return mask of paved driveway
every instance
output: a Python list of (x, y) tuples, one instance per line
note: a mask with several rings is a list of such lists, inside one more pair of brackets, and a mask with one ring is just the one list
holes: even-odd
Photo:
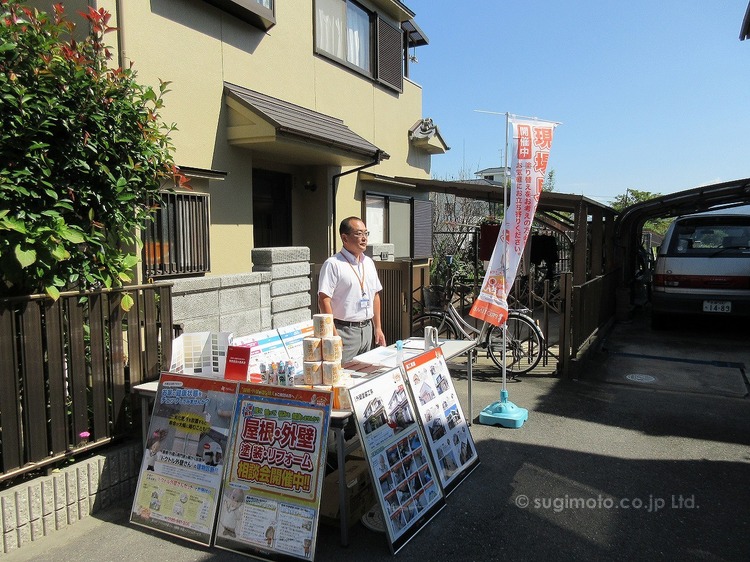
[(639, 309), (630, 322), (617, 324), (605, 339), (602, 350), (588, 368), (589, 377), (611, 383), (635, 385), (645, 388), (679, 391), (711, 396), (746, 397), (750, 388), (747, 377), (750, 366), (750, 322), (716, 317), (704, 321), (688, 318), (675, 320), (667, 330), (651, 330), (647, 311)]

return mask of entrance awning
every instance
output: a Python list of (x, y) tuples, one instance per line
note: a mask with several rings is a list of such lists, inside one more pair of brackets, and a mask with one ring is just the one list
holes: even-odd
[(227, 135), (230, 144), (246, 148), (263, 157), (298, 165), (331, 165), (346, 166), (357, 165), (389, 158), (386, 153), (348, 128), (342, 120), (233, 84), (224, 82), (225, 101), (229, 109)]

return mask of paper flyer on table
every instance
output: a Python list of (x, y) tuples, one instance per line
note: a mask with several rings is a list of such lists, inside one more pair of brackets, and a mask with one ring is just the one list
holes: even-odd
[(303, 359), (303, 340), (307, 337), (313, 337), (314, 333), (313, 323), (312, 319), (284, 327), (278, 328), (278, 333), (287, 351), (288, 356), (291, 360), (298, 361), (301, 366)]
[(237, 338), (232, 341), (233, 346), (251, 347), (248, 369), (248, 382), (265, 383), (286, 386), (286, 381), (280, 381), (278, 377), (279, 370), (278, 366), (281, 361), (286, 362), (289, 358), (286, 348), (281, 338), (276, 330), (269, 330)]

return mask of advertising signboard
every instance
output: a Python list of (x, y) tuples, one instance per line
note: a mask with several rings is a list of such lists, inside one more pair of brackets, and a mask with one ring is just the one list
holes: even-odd
[(131, 522), (206, 545), (210, 545), (220, 487), (237, 392), (237, 383), (219, 379), (177, 374), (163, 373), (159, 382), (142, 465), (131, 514)]
[(348, 390), (363, 448), (371, 469), (374, 488), (384, 514), (386, 532), (392, 553), (398, 551), (444, 507), (445, 502), (442, 490), (435, 476), (435, 467), (428, 453), (424, 434), (417, 420), (400, 369), (394, 369), (383, 374), (375, 376)]
[(234, 426), (230, 453), (224, 478), (215, 543), (220, 548), (267, 559), (299, 558), (309, 560), (314, 556), (325, 463), (327, 433), (330, 421), (331, 393), (314, 389), (240, 383), (234, 416)]

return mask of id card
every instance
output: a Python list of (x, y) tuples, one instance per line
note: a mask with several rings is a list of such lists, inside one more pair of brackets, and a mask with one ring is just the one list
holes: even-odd
[(359, 304), (359, 308), (362, 309), (366, 309), (370, 306), (370, 301), (369, 297), (365, 296), (360, 299)]

